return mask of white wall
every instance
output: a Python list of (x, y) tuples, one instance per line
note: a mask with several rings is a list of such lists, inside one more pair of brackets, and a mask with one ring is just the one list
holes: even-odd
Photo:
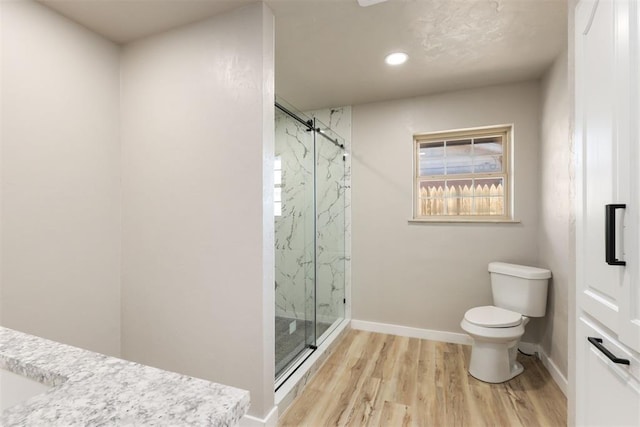
[(538, 255), (540, 263), (553, 271), (553, 277), (550, 283), (547, 311), (543, 324), (541, 344), (545, 352), (566, 378), (568, 373), (568, 319), (568, 300), (575, 270), (573, 261), (575, 252), (572, 231), (574, 214), (573, 193), (573, 160), (569, 126), (569, 105), (567, 55), (566, 50), (556, 60), (542, 81), (540, 167), (541, 192), (540, 207), (539, 251)]
[[(461, 332), (459, 325), (465, 311), (473, 306), (491, 304), (490, 284), (487, 266), (492, 260), (537, 265), (538, 196), (539, 98), (539, 82), (529, 82), (441, 94), (431, 96), (354, 106), (352, 116), (353, 174), (352, 178), (353, 250), (353, 319), (453, 332)], [(412, 178), (413, 134), (419, 133), (509, 123), (514, 123), (515, 218), (522, 222), (515, 224), (450, 223), (408, 224), (412, 214)], [(534, 319), (527, 329), (535, 330), (538, 319)]]
[(262, 197), (273, 192), (274, 93), (273, 88), (273, 15), (264, 4), (258, 3), (204, 21), (128, 44), (122, 52), (123, 223), (123, 294), (122, 305), (123, 355), (128, 359), (250, 390), (252, 415), (263, 418), (274, 405), (274, 352), (273, 197)]
[(0, 195), (2, 202), (2, 301), (2, 325), (115, 356), (120, 354), (120, 157), (118, 127), (119, 117), (119, 50), (117, 46), (35, 2), (2, 2), (1, 38), (2, 166)]

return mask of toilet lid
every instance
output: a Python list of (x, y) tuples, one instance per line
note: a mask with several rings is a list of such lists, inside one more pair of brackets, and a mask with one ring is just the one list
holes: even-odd
[(517, 326), (521, 324), (522, 320), (522, 314), (494, 306), (481, 306), (468, 310), (465, 314), (465, 320), (479, 326), (491, 328), (500, 328)]

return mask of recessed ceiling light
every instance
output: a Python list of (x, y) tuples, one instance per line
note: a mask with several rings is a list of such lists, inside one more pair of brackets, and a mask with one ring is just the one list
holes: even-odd
[(385, 58), (385, 62), (389, 65), (398, 65), (402, 64), (406, 62), (408, 58), (408, 54), (401, 52), (397, 52), (389, 54)]

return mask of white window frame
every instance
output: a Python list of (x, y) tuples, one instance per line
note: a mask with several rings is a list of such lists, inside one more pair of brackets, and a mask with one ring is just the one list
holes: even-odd
[[(518, 222), (513, 220), (512, 190), (513, 180), (512, 157), (513, 135), (513, 125), (498, 125), (492, 126), (446, 131), (415, 134), (413, 140), (413, 222)], [(503, 193), (504, 215), (420, 215), (420, 183), (427, 181), (440, 181), (456, 179), (493, 178), (503, 178)], [(503, 136), (502, 168), (501, 172), (482, 172), (459, 174), (449, 174), (420, 176), (420, 144), (427, 142), (436, 142), (489, 137), (498, 135)]]

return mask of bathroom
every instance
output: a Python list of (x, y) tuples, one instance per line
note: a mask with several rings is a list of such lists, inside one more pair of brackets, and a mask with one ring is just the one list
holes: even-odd
[[(488, 264), (497, 261), (541, 267), (551, 270), (545, 317), (530, 320), (520, 350), (537, 354), (555, 385), (568, 399), (568, 424), (573, 424), (575, 281), (574, 149), (572, 139), (572, 2), (473, 1), (390, 1), (362, 6), (356, 1), (159, 1), (93, 2), (56, 2), (20, 0), (1, 2), (1, 233), (0, 325), (76, 347), (250, 391), (251, 405), (241, 423), (248, 425), (274, 425), (330, 351), (350, 329), (466, 345), (472, 342), (459, 325), (467, 309), (492, 303)], [(291, 103), (300, 117), (315, 118), (342, 145), (343, 169), (335, 184), (342, 197), (340, 276), (342, 304), (327, 337), (317, 331), (309, 356), (276, 391), (276, 342), (277, 222), (274, 218), (274, 167), (277, 163), (277, 96)], [(500, 125), (512, 126), (509, 212), (503, 218), (477, 222), (423, 221), (414, 216), (415, 135)], [(382, 63), (386, 53), (406, 48), (410, 60), (393, 68)], [(399, 46), (392, 33), (414, 42), (412, 47)]]

